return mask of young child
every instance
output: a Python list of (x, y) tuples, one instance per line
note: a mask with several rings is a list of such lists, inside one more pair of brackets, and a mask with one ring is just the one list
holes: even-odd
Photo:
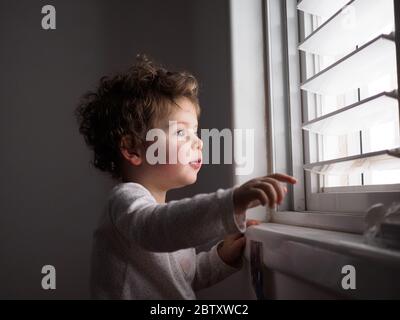
[[(195, 183), (202, 161), (202, 142), (196, 134), (200, 110), (197, 95), (197, 80), (187, 72), (171, 72), (153, 63), (143, 56), (139, 56), (135, 65), (126, 72), (112, 77), (103, 77), (96, 91), (87, 93), (76, 110), (80, 131), (89, 147), (94, 151), (94, 167), (109, 173), (119, 182), (110, 193), (105, 211), (95, 232), (92, 258), (91, 285), (92, 298), (101, 299), (195, 299), (197, 290), (210, 286), (222, 280), (240, 269), (245, 241), (243, 234), (246, 228), (245, 217), (246, 209), (260, 204), (274, 206), (282, 201), (287, 190), (282, 183), (296, 183), (295, 178), (281, 174), (276, 174), (251, 180), (243, 185), (176, 201), (165, 202), (167, 191)], [(153, 163), (147, 159), (146, 152), (153, 142), (146, 139), (146, 133), (155, 128), (166, 135), (158, 137), (165, 146), (166, 163)], [(196, 254), (194, 247), (225, 237), (209, 250)], [(178, 157), (175, 153), (182, 155), (177, 162), (170, 159)]]

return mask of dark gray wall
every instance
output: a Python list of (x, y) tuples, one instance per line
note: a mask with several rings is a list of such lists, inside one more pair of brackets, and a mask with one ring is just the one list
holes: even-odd
[[(199, 79), (201, 86), (202, 117), (199, 125), (205, 128), (223, 128), (231, 126), (230, 58), (228, 1), (198, 0), (162, 0), (120, 1), (98, 0), (72, 1), (0, 0), (0, 169), (0, 298), (77, 298), (88, 298), (89, 260), (93, 228), (105, 202), (106, 195), (112, 185), (112, 180), (89, 167), (90, 154), (78, 133), (73, 111), (81, 94), (94, 86), (101, 75), (125, 68), (139, 51), (146, 53), (168, 66), (193, 72)], [(232, 167), (227, 166), (204, 166), (196, 185), (171, 193), (171, 199), (228, 186), (232, 184)], [(57, 288), (54, 292), (41, 290), (41, 267), (46, 264), (53, 264), (57, 270)], [(57, 29), (52, 31), (41, 30), (41, 7), (50, 3), (57, 9)], [(210, 297), (224, 298), (224, 290), (214, 290)]]

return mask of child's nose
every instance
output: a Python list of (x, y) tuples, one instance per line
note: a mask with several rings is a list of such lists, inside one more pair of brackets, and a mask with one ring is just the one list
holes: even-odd
[(202, 150), (203, 146), (203, 142), (200, 138), (196, 136), (194, 141), (193, 148), (199, 148), (197, 149)]

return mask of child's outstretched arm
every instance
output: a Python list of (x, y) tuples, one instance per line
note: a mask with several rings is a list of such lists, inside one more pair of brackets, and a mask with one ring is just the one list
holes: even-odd
[(284, 188), (279, 182), (295, 183), (295, 179), (289, 176), (277, 174), (252, 180), (241, 186), (224, 190), (220, 189), (214, 193), (198, 195), (192, 198), (188, 198), (177, 201), (172, 201), (165, 204), (157, 204), (149, 192), (144, 188), (138, 188), (136, 184), (127, 184), (126, 188), (121, 190), (111, 198), (109, 210), (110, 218), (117, 231), (122, 234), (128, 243), (133, 240), (147, 250), (158, 252), (171, 252), (186, 248), (198, 246), (219, 237), (221, 238), (225, 235), (245, 231), (245, 225), (238, 226), (235, 214), (244, 218), (246, 209), (253, 206), (279, 203), (284, 197)]

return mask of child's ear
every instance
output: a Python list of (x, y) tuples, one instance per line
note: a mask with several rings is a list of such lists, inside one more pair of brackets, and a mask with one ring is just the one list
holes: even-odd
[(136, 148), (134, 143), (133, 142), (131, 137), (127, 136), (123, 136), (121, 139), (120, 148), (120, 150), (122, 157), (132, 164), (136, 166), (138, 166), (142, 163), (142, 159), (141, 152), (138, 148)]

